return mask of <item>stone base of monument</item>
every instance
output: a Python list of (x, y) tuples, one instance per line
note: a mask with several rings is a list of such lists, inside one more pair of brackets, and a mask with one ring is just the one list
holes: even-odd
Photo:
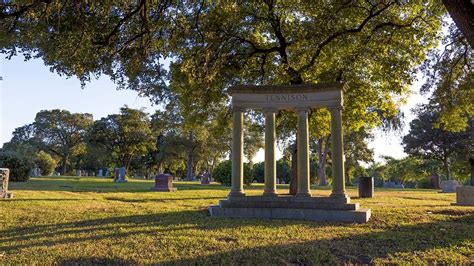
[(5, 199), (9, 199), (13, 198), (13, 193), (9, 192), (0, 192), (0, 198)]
[(445, 181), (441, 181), (440, 186), (442, 190), (443, 193), (452, 193), (456, 192), (456, 188), (461, 186), (458, 181), (454, 180), (443, 180)]
[(464, 186), (462, 187), (457, 187), (456, 190), (456, 203), (451, 204), (453, 205), (462, 206), (474, 206), (474, 186)]
[(252, 196), (232, 197), (228, 199), (219, 201), (219, 205), (214, 205), (209, 207), (210, 216), (234, 218), (256, 218), (279, 219), (307, 220), (314, 221), (327, 221), (364, 223), (368, 221), (371, 215), (371, 209), (361, 209), (358, 203), (350, 203), (350, 198), (314, 197), (296, 197), (288, 195), (279, 195), (276, 197)]

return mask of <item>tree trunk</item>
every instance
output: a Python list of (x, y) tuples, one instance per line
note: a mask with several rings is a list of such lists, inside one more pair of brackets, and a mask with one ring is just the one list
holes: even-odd
[(66, 175), (67, 171), (67, 166), (68, 156), (69, 158), (68, 154), (67, 154), (63, 156), (62, 161), (63, 159), (62, 166), (62, 171), (61, 175)]
[(297, 149), (296, 142), (290, 146), (291, 154), (291, 170), (290, 183), (289, 194), (292, 195), (296, 195), (297, 191), (297, 185), (298, 179), (297, 174), (298, 176), (297, 169)]
[(448, 156), (444, 156), (443, 161), (443, 165), (446, 176), (447, 181), (448, 180), (451, 180), (450, 169), (449, 163), (449, 159)]
[(188, 138), (189, 143), (187, 160), (186, 167), (186, 177), (188, 180), (192, 180), (194, 172), (193, 170), (194, 168), (193, 147), (192, 142), (193, 144), (193, 137), (192, 133), (189, 133), (189, 140)]
[(470, 186), (474, 186), (474, 158), (470, 158), (469, 162), (470, 160), (471, 171)]
[(158, 172), (159, 174), (163, 173), (164, 169), (163, 171), (163, 163), (161, 160), (158, 164)]
[(317, 172), (319, 179), (319, 185), (322, 186), (326, 186), (327, 184), (326, 171), (326, 157), (328, 145), (328, 141), (325, 142), (323, 137), (318, 140), (318, 167)]
[(456, 25), (466, 38), (472, 49), (474, 49), (474, 3), (470, 0), (442, 0), (445, 6)]

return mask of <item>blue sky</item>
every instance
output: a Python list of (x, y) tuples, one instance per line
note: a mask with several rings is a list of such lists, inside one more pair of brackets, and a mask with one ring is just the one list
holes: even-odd
[[(20, 55), (9, 60), (0, 57), (0, 75), (3, 79), (0, 83), (0, 145), (10, 140), (14, 129), (29, 123), (33, 122), (36, 113), (41, 110), (64, 109), (74, 112), (85, 113), (91, 113), (97, 119), (119, 111), (120, 107), (127, 105), (133, 108), (144, 108), (148, 113), (153, 113), (158, 107), (152, 106), (148, 99), (140, 97), (136, 92), (128, 90), (116, 90), (116, 86), (106, 76), (87, 84), (83, 90), (78, 79), (72, 78), (67, 79), (49, 71), (49, 67), (45, 66), (40, 58), (26, 61)], [(408, 123), (414, 118), (409, 109), (426, 100), (417, 93), (422, 82), (417, 82), (412, 86), (413, 94), (409, 99), (406, 105), (402, 108), (406, 115), (405, 128), (401, 134), (377, 132), (375, 140), (368, 145), (375, 150), (376, 161), (382, 155), (388, 155), (398, 158), (405, 156), (400, 141), (401, 135), (408, 133)], [(263, 149), (254, 157), (254, 162), (263, 161)]]

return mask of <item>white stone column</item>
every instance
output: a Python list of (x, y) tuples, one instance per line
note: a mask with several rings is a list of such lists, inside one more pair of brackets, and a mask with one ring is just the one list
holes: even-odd
[(330, 107), (331, 117), (331, 124), (332, 156), (332, 164), (333, 186), (332, 197), (342, 197), (347, 198), (345, 190), (345, 178), (343, 157), (344, 157), (343, 137), (342, 122), (342, 106), (336, 106)]
[(243, 108), (234, 107), (233, 110), (232, 148), (232, 165), (231, 188), (231, 192), (229, 193), (229, 197), (241, 196), (245, 195), (243, 188), (243, 112)]
[(309, 176), (310, 172), (309, 167), (309, 142), (308, 119), (308, 114), (310, 110), (309, 108), (298, 108), (297, 111), (298, 115), (297, 124), (297, 165), (298, 173), (297, 192), (296, 196), (301, 197), (311, 197), (310, 186), (310, 180)]
[(264, 109), (265, 119), (265, 164), (264, 181), (265, 183), (263, 196), (277, 196), (276, 187), (276, 161), (275, 157), (276, 143), (275, 120), (276, 109)]

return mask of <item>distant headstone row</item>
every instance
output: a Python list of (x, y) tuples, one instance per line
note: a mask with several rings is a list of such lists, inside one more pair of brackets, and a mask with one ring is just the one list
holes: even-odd
[(9, 169), (5, 168), (0, 168), (0, 199), (11, 198), (13, 198), (13, 194), (10, 192), (8, 192), (9, 173)]

